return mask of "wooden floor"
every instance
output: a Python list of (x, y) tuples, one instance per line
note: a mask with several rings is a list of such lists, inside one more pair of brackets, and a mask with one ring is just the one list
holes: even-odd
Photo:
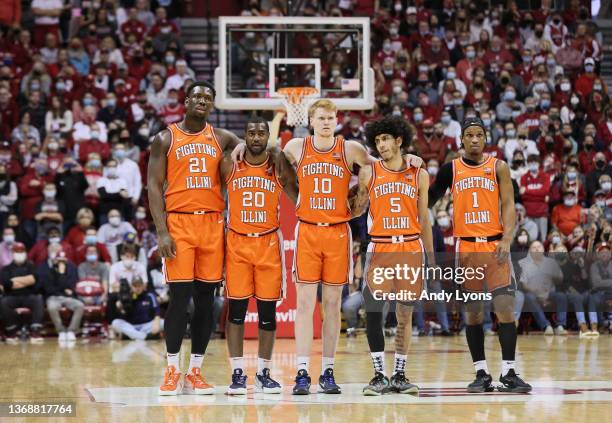
[[(43, 345), (0, 345), (2, 368), (0, 380), (0, 401), (76, 401), (77, 418), (65, 418), (64, 421), (105, 422), (247, 422), (254, 423), (277, 422), (359, 422), (380, 423), (425, 421), (456, 422), (521, 422), (530, 421), (579, 422), (605, 422), (612, 405), (612, 336), (605, 335), (596, 340), (581, 340), (574, 334), (567, 337), (547, 337), (537, 334), (519, 337), (518, 349), (519, 373), (535, 387), (530, 395), (487, 394), (467, 395), (463, 387), (473, 379), (473, 369), (464, 338), (413, 337), (406, 371), (412, 382), (421, 386), (421, 395), (417, 398), (398, 394), (364, 398), (360, 391), (373, 375), (365, 336), (349, 339), (341, 336), (336, 364), (336, 378), (344, 393), (338, 396), (315, 394), (305, 397), (292, 397), (289, 393), (295, 372), (294, 341), (278, 339), (273, 360), (273, 376), (283, 383), (286, 392), (280, 395), (251, 394), (241, 398), (223, 395), (230, 378), (225, 341), (212, 340), (203, 367), (205, 377), (217, 386), (219, 394), (211, 397), (183, 396), (159, 399), (156, 394), (165, 362), (163, 341), (114, 341), (79, 343), (72, 348), (60, 348), (55, 339), (47, 339)], [(487, 337), (486, 350), (489, 368), (496, 379), (500, 370), (499, 344), (496, 337)], [(250, 385), (256, 364), (257, 341), (248, 341), (245, 348)], [(311, 369), (312, 375), (319, 375), (321, 343), (315, 340)], [(392, 367), (393, 353), (387, 353), (387, 368)], [(189, 344), (187, 340), (182, 362), (186, 364)], [(387, 337), (387, 350), (392, 348), (392, 339)]]

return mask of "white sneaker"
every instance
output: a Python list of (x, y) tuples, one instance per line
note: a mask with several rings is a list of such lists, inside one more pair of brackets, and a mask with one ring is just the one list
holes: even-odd
[(70, 342), (76, 342), (76, 336), (74, 332), (70, 331), (66, 332), (66, 340)]
[(544, 331), (544, 335), (549, 336), (550, 336), (554, 335), (554, 331), (552, 327), (553, 326), (548, 325)]
[(67, 340), (67, 333), (65, 332), (60, 332), (58, 336), (58, 342), (63, 342)]
[(581, 339), (585, 339), (591, 337), (591, 331), (587, 331), (589, 330), (585, 331), (580, 331), (579, 334), (579, 338)]
[(555, 335), (563, 336), (568, 334), (567, 330), (561, 325), (558, 325), (554, 330)]
[(591, 338), (596, 338), (600, 336), (600, 335), (599, 331), (589, 331), (587, 336)]
[(484, 334), (487, 336), (493, 336), (497, 334), (493, 331), (494, 330), (489, 329), (484, 332)]

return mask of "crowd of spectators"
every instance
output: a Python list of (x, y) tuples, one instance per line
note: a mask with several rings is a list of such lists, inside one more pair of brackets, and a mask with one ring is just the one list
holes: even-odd
[[(166, 125), (182, 119), (184, 88), (194, 80), (177, 26), (164, 7), (153, 7), (146, 1), (80, 1), (76, 8), (59, 0), (33, 0), (31, 6), (32, 26), (13, 24), (0, 27), (0, 255), (0, 281), (2, 318), (8, 340), (16, 340), (22, 306), (31, 310), (30, 337), (39, 343), (45, 307), (61, 339), (72, 340), (78, 331), (84, 305), (107, 304), (117, 332), (140, 339), (155, 335), (163, 328), (159, 306), (169, 301), (146, 200), (146, 166), (151, 137)], [(551, 0), (543, 0), (537, 9), (521, 9), (517, 1), (490, 7), (489, 3), (448, 0), (433, 2), (343, 0), (308, 2), (300, 13), (305, 16), (372, 16), (372, 61), (376, 77), (376, 105), (372, 111), (342, 114), (338, 133), (362, 141), (366, 122), (389, 113), (406, 117), (416, 133), (409, 150), (423, 157), (433, 182), (440, 165), (461, 155), (460, 122), (467, 117), (479, 115), (487, 128), (487, 153), (507, 161), (511, 167), (518, 221), (513, 250), (521, 292), (519, 304), (536, 311), (535, 324), (547, 332), (554, 325), (562, 334), (567, 321), (561, 310), (552, 323), (537, 305), (572, 304), (582, 332), (594, 332), (604, 316), (588, 313), (590, 327), (583, 312), (609, 300), (612, 287), (610, 252), (612, 204), (612, 112), (607, 85), (600, 75), (603, 37), (590, 16), (589, 2), (570, 0), (562, 11), (553, 9)], [(454, 251), (451, 198), (447, 194), (433, 210), (436, 251)], [(327, 51), (328, 42), (313, 36), (310, 48), (332, 65), (322, 67), (323, 78), (332, 82), (350, 72), (337, 52)], [(546, 298), (528, 270), (539, 264), (540, 252), (561, 253), (552, 269)], [(282, 15), (284, 10), (273, 1), (250, 0), (242, 15)], [(358, 291), (359, 277), (346, 291), (344, 307), (350, 328), (354, 328), (360, 303), (353, 294)], [(139, 300), (131, 324), (118, 297), (124, 279)], [(96, 298), (78, 296), (78, 282), (98, 281), (103, 292)], [(443, 334), (450, 330), (444, 307), (436, 308)], [(358, 240), (365, 246), (364, 221), (353, 221)], [(415, 318), (418, 333), (427, 332), (422, 312)], [(64, 307), (73, 311), (69, 323), (57, 312)]]

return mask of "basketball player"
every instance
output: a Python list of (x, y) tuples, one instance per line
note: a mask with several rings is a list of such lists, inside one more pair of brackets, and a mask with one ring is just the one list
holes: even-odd
[[(456, 238), (457, 265), (475, 270), (480, 266), (484, 271), (484, 278), (467, 278), (461, 287), (464, 291), (472, 293), (488, 292), (492, 294), (494, 308), (499, 322), (498, 335), (502, 353), (502, 366), (499, 391), (523, 393), (531, 391), (531, 386), (518, 377), (515, 370), (515, 355), (517, 336), (513, 313), (514, 303), (515, 283), (509, 259), (509, 252), (515, 225), (515, 211), (510, 173), (507, 162), (482, 154), (486, 143), (486, 130), (481, 118), (468, 118), (463, 122), (461, 139), (465, 154), (441, 167), (434, 183), (429, 190), (429, 206), (434, 205), (444, 194), (447, 188), (451, 189), (453, 201), (453, 234)], [(467, 388), (468, 392), (488, 392), (494, 390), (485, 357), (483, 323), (484, 316), (482, 300), (466, 303), (466, 337), (476, 371), (476, 378)]]
[(246, 395), (247, 389), (243, 355), (244, 323), (250, 297), (257, 299), (259, 338), (258, 368), (255, 380), (256, 392), (281, 393), (281, 385), (270, 377), (270, 366), (276, 327), (276, 302), (282, 298), (285, 287), (285, 269), (282, 234), (279, 228), (280, 193), (283, 188), (294, 203), (297, 199), (297, 184), (295, 170), (285, 160), (282, 151), (274, 157), (266, 151), (270, 132), (267, 121), (261, 118), (255, 117), (249, 120), (245, 131), (246, 153), (243, 161), (235, 163), (226, 155), (221, 164), (221, 175), (226, 184), (228, 193), (228, 229), (226, 237), (226, 294), (229, 300), (229, 308), (226, 333), (232, 371), (232, 382), (227, 393), (234, 395)]
[[(365, 166), (375, 161), (361, 144), (355, 141), (346, 141), (340, 137), (334, 137), (334, 130), (337, 125), (337, 111), (333, 102), (327, 99), (319, 99), (309, 107), (309, 119), (315, 135), (304, 138), (294, 138), (287, 143), (283, 151), (291, 165), (296, 166), (299, 190), (296, 211), (299, 221), (296, 227), (296, 247), (293, 270), (296, 283), (297, 305), (295, 327), (298, 371), (293, 393), (299, 395), (309, 394), (311, 379), (308, 373), (309, 359), (313, 334), (313, 324), (312, 317), (317, 297), (317, 285), (322, 282), (322, 304), (324, 312), (322, 370), (319, 380), (319, 391), (328, 394), (340, 394), (340, 388), (335, 382), (333, 369), (335, 353), (340, 330), (340, 310), (342, 287), (352, 279), (352, 246), (351, 233), (348, 222), (351, 218), (349, 203), (349, 183), (353, 165)], [(418, 167), (422, 164), (422, 159), (412, 155), (406, 155), (407, 164)]]
[[(402, 157), (402, 150), (408, 146), (412, 138), (412, 132), (404, 119), (390, 115), (382, 119), (369, 123), (365, 131), (368, 145), (379, 153), (381, 160), (361, 168), (359, 175), (359, 192), (356, 201), (359, 210), (353, 213), (357, 215), (369, 200), (368, 230), (371, 237), (364, 273), (367, 277), (363, 286), (367, 320), (367, 336), (374, 368), (374, 377), (363, 390), (365, 396), (377, 396), (389, 392), (408, 394), (418, 394), (418, 387), (410, 382), (405, 376), (406, 361), (412, 333), (412, 320), (413, 302), (418, 300), (424, 288), (423, 273), (412, 280), (397, 278), (378, 280), (374, 276), (378, 269), (394, 269), (398, 265), (406, 265), (416, 269), (424, 269), (424, 251), (433, 259), (433, 239), (427, 204), (429, 183), (428, 172), (421, 168), (407, 167)], [(395, 341), (395, 366), (393, 375), (390, 380), (385, 373), (384, 355), (383, 308), (385, 301), (380, 295), (392, 292), (413, 297), (397, 302), (396, 314), (398, 323)]]
[[(214, 86), (207, 82), (196, 82), (188, 88), (185, 101), (186, 113), (183, 121), (171, 125), (156, 136), (153, 142), (148, 167), (148, 184), (150, 207), (158, 235), (159, 253), (163, 259), (163, 267), (165, 278), (169, 285), (170, 298), (165, 321), (167, 364), (163, 383), (159, 389), (159, 395), (176, 395), (182, 392), (192, 394), (214, 394), (214, 388), (204, 381), (200, 369), (212, 329), (214, 292), (223, 275), (224, 255), (224, 225), (222, 213), (225, 205), (221, 192), (221, 183), (219, 169), (223, 152), (234, 148), (241, 142), (235, 135), (225, 130), (214, 128), (206, 121), (213, 107), (215, 92)], [(192, 296), (195, 307), (191, 323), (191, 356), (189, 366), (182, 387), (179, 363), (179, 353), (187, 322), (186, 310)]]

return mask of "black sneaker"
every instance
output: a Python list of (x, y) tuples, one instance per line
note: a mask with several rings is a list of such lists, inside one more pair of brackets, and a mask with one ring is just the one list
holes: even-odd
[(306, 395), (310, 394), (311, 377), (309, 376), (307, 371), (303, 369), (299, 370), (295, 379), (295, 384), (293, 390), (293, 395)]
[(467, 392), (472, 393), (477, 393), (490, 392), (494, 390), (494, 388), (492, 385), (492, 378), (490, 374), (488, 374), (483, 370), (478, 370), (476, 374), (476, 379), (472, 383), (467, 386)]
[(392, 392), (404, 394), (418, 395), (419, 390), (418, 386), (411, 383), (409, 381), (405, 376), (405, 372), (397, 372), (390, 378), (390, 388)]
[(329, 368), (324, 371), (324, 373), (319, 378), (319, 387), (318, 392), (328, 394), (340, 394), (341, 392), (340, 388), (335, 382), (334, 374), (333, 373), (333, 369)]
[(445, 331), (440, 332), (440, 336), (447, 337), (452, 337), (454, 336), (454, 334), (447, 330), (443, 330)]
[(532, 386), (523, 381), (515, 372), (514, 369), (510, 369), (505, 376), (500, 376), (499, 380), (502, 384), (502, 386), (498, 386), (498, 391), (502, 392), (523, 393), (527, 393), (532, 390)]
[(376, 372), (374, 377), (371, 380), (367, 386), (363, 388), (363, 396), (379, 396), (386, 393), (390, 392), (390, 383), (389, 378), (380, 372)]

